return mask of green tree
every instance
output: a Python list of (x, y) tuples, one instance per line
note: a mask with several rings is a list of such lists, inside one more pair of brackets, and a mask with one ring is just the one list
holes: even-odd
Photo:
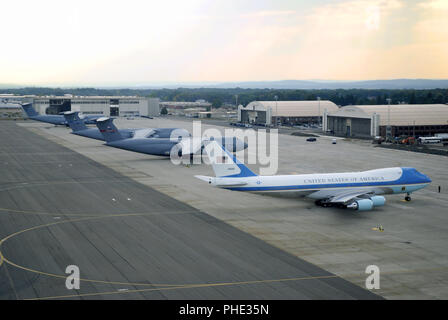
[(162, 107), (161, 112), (160, 111), (161, 115), (167, 115), (168, 113), (167, 108), (166, 107)]

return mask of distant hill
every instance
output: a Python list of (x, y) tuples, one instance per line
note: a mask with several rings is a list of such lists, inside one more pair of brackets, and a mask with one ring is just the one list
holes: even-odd
[(316, 81), (298, 80), (266, 81), (244, 82), (228, 82), (210, 86), (210, 87), (221, 88), (234, 88), (236, 87), (252, 89), (263, 89), (267, 88), (272, 89), (425, 89), (448, 88), (448, 80), (418, 79), (394, 79), (392, 80), (378, 80), (356, 81), (330, 81), (320, 80)]
[[(390, 80), (377, 80), (355, 81), (319, 80), (291, 80), (269, 81), (221, 82), (175, 82), (138, 84), (108, 85), (89, 85), (89, 88), (93, 88), (110, 90), (119, 89), (129, 89), (138, 90), (157, 89), (168, 88), (166, 89), (188, 88), (192, 89), (203, 88), (209, 88), (224, 89), (231, 88), (254, 89), (296, 89), (307, 90), (330, 89), (386, 89), (390, 90), (397, 89), (444, 89), (448, 88), (448, 79), (394, 79)], [(0, 89), (11, 89), (27, 87), (36, 87), (32, 85), (22, 86), (11, 84), (0, 84)], [(86, 86), (74, 85), (65, 85), (63, 86), (48, 86), (46, 87), (71, 88), (86, 88)]]

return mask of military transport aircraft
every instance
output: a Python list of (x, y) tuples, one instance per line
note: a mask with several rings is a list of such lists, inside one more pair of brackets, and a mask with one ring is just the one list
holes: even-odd
[[(56, 125), (68, 125), (63, 115), (41, 115), (36, 112), (31, 103), (26, 103), (21, 105), (22, 108), (30, 119), (43, 122), (50, 123)], [(96, 120), (103, 115), (82, 115), (80, 118), (84, 123), (89, 124), (94, 124)]]
[[(78, 135), (90, 138), (105, 141), (104, 137), (97, 127), (90, 128), (86, 126), (86, 124), (79, 116), (79, 111), (68, 111), (63, 114), (68, 125), (72, 129), (72, 133)], [(133, 137), (136, 131), (141, 130), (146, 130), (142, 129), (135, 128), (137, 129), (116, 129), (119, 131), (123, 138), (129, 138)]]
[[(191, 155), (199, 153), (203, 149), (205, 139), (192, 137), (187, 130), (179, 128), (161, 128), (135, 129), (131, 136), (124, 135), (113, 123), (113, 119), (108, 117), (103, 117), (95, 121), (99, 130), (103, 135), (106, 145), (113, 147), (141, 153), (163, 156), (170, 156), (174, 149), (177, 155)], [(217, 137), (215, 140), (234, 152), (247, 148), (247, 144), (235, 137)]]

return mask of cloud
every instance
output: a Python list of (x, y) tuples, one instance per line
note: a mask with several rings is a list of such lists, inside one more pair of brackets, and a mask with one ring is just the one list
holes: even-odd
[[(7, 31), (2, 38), (9, 48), (0, 52), (0, 82), (77, 82), (100, 83), (112, 78), (116, 82), (175, 81), (226, 81), (292, 79), (365, 79), (411, 77), (448, 78), (448, 68), (446, 63), (448, 52), (448, 1), (366, 0), (325, 1), (319, 5), (292, 3), (287, 6), (267, 1), (243, 2), (233, 5), (225, 1), (210, 2), (199, 0), (184, 2), (167, 1), (163, 3), (131, 0), (124, 6), (119, 2), (91, 3), (87, 1), (73, 1), (70, 11), (59, 1), (42, 0), (39, 4), (29, 1), (20, 23), (8, 15), (0, 20), (0, 27)], [(5, 12), (20, 12), (23, 0), (2, 4)], [(107, 15), (103, 12), (107, 6)]]
[(430, 1), (420, 3), (419, 6), (422, 8), (427, 9), (444, 10), (448, 10), (448, 2), (445, 0), (428, 0)]
[(265, 10), (267, 11), (259, 11), (246, 14), (242, 14), (241, 17), (246, 18), (269, 17), (293, 15), (297, 13), (296, 11), (292, 10), (269, 10), (271, 11)]

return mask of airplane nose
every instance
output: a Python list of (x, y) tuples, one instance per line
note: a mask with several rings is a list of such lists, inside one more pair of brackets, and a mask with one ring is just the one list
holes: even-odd
[(423, 174), (424, 177), (427, 183), (431, 183), (432, 181), (428, 176)]

